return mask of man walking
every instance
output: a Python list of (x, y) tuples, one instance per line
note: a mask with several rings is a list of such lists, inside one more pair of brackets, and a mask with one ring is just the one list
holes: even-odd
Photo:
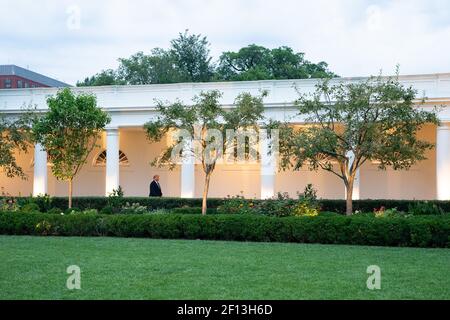
[(159, 175), (155, 175), (153, 178), (153, 180), (150, 185), (150, 192), (149, 196), (152, 197), (162, 197), (162, 190), (159, 181), (160, 177)]

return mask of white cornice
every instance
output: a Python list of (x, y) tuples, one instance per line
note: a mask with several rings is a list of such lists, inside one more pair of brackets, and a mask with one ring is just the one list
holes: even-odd
[[(282, 117), (294, 115), (293, 103), (298, 97), (297, 90), (302, 93), (312, 93), (316, 83), (320, 80), (314, 79), (304, 79), (300, 80), (274, 80), (230, 82), (189, 83), (126, 86), (113, 86), (72, 88), (77, 92), (90, 92), (96, 95), (100, 107), (109, 112), (119, 125), (126, 125), (128, 117), (135, 119), (129, 123), (139, 123), (138, 118), (157, 115), (155, 100), (174, 101), (178, 99), (187, 104), (191, 103), (193, 97), (203, 91), (214, 89), (220, 90), (223, 94), (221, 102), (226, 107), (233, 108), (235, 98), (242, 92), (258, 93), (262, 90), (266, 90), (270, 93), (264, 100), (266, 113), (272, 117)], [(450, 105), (450, 72), (441, 74), (407, 75), (399, 77), (400, 82), (406, 86), (411, 86), (418, 91), (418, 96), (424, 96), (428, 99), (423, 103), (417, 99), (417, 104), (423, 107), (446, 105)], [(14, 89), (0, 90), (0, 112), (12, 114), (23, 112), (22, 108), (31, 105), (42, 111), (47, 108), (46, 99), (57, 92), (58, 88), (28, 88), (26, 89)], [(342, 82), (356, 82), (368, 79), (363, 77), (349, 77), (330, 80), (335, 83)], [(450, 120), (450, 110), (445, 110), (442, 114), (442, 120)]]

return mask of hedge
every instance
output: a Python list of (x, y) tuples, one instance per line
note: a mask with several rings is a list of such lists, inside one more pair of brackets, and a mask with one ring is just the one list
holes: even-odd
[[(131, 204), (134, 203), (138, 203), (143, 206), (146, 206), (149, 210), (162, 209), (171, 209), (185, 207), (201, 207), (202, 203), (202, 199), (165, 198), (135, 197), (125, 197), (118, 199), (122, 205), (125, 205), (127, 202)], [(81, 210), (90, 209), (96, 209), (99, 211), (108, 205), (108, 197), (75, 197), (73, 200), (73, 207)], [(62, 209), (66, 209), (68, 206), (68, 197), (52, 197), (52, 207)], [(216, 208), (222, 204), (224, 200), (222, 199), (208, 199), (208, 206), (211, 208)]]
[[(172, 209), (186, 207), (197, 208), (201, 207), (202, 199), (163, 198), (135, 197), (125, 197), (120, 199), (121, 205), (136, 203), (146, 207), (150, 210), (159, 209)], [(381, 207), (390, 208), (396, 208), (401, 211), (408, 211), (408, 206), (420, 201), (413, 200), (356, 200), (352, 202), (354, 211), (370, 212)], [(73, 200), (73, 207), (83, 210), (88, 209), (96, 209), (100, 211), (108, 205), (108, 197), (75, 197)], [(333, 212), (341, 214), (345, 214), (346, 208), (345, 200), (333, 200), (321, 199), (320, 202), (322, 211)], [(64, 210), (68, 207), (68, 197), (52, 197), (52, 202), (50, 206)], [(216, 209), (224, 203), (225, 199), (212, 198), (208, 200), (208, 208)], [(428, 202), (433, 203), (440, 207), (445, 212), (450, 213), (450, 201), (440, 201), (434, 200)], [(247, 200), (256, 203), (265, 200)], [(28, 199), (26, 198), (19, 198), (19, 201)], [(43, 207), (40, 211), (45, 211)]]
[(425, 247), (450, 247), (450, 216), (418, 216), (391, 218), (378, 218), (367, 216), (359, 216), (349, 217), (330, 214), (325, 216), (309, 217), (291, 217), (283, 218), (255, 215), (242, 215), (218, 214), (205, 216), (182, 214), (111, 215), (87, 214), (58, 215), (38, 213), (1, 212), (0, 217), (0, 234), (11, 235), (89, 236), (136, 237), (167, 239), (194, 239), (240, 241), (314, 243), (380, 246)]

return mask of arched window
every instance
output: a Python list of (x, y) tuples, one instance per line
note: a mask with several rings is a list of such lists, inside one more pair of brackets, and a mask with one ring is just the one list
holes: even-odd
[[(106, 166), (107, 155), (107, 151), (105, 150), (104, 149), (94, 160), (94, 166)], [(125, 153), (120, 150), (119, 153), (119, 165), (124, 166), (128, 166), (129, 164), (129, 160)]]

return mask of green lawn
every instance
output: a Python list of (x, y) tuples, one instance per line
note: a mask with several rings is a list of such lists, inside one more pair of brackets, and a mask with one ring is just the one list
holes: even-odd
[[(450, 249), (385, 248), (348, 246), (222, 242), (104, 238), (51, 238), (0, 236), (0, 299), (389, 299), (393, 298), (408, 299), (450, 299)], [(369, 291), (366, 287), (366, 268), (370, 265), (380, 265), (382, 273), (381, 291)], [(81, 290), (70, 291), (65, 286), (67, 277), (66, 268), (70, 265), (78, 265), (81, 269)]]

